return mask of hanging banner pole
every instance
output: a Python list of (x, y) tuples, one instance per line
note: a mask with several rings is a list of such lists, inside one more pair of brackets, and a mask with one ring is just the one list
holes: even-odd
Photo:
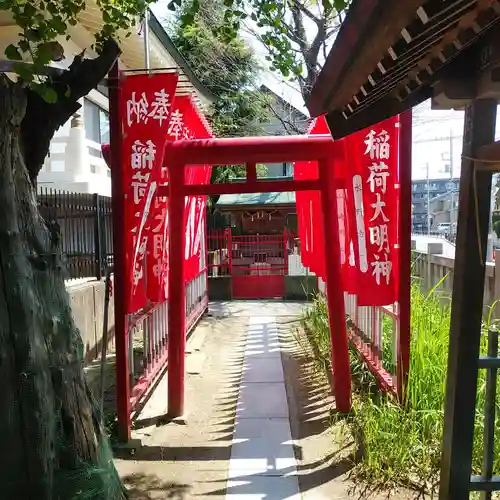
[(411, 109), (400, 116), (399, 144), (399, 183), (400, 187), (399, 216), (399, 255), (398, 259), (399, 275), (398, 305), (399, 311), (399, 348), (398, 371), (397, 375), (398, 393), (400, 399), (404, 399), (410, 363), (411, 315), (410, 305), (411, 301), (411, 268), (412, 264), (411, 245), (411, 236), (412, 220), (411, 216), (412, 198), (411, 185), (412, 167), (412, 113)]
[(120, 105), (121, 99), (121, 91), (118, 62), (116, 62), (109, 74), (110, 141), (108, 158), (111, 168), (112, 206), (114, 221), (113, 227), (114, 289), (115, 338), (116, 348), (116, 372), (118, 437), (121, 442), (128, 442), (131, 436), (130, 403), (129, 397), (130, 385), (128, 351), (128, 328), (127, 319), (128, 299), (126, 282), (128, 277), (127, 270), (125, 240), (126, 242), (125, 201), (125, 182), (122, 173), (121, 124), (123, 110)]
[(143, 21), (144, 48), (145, 68), (149, 70), (150, 68), (150, 52), (149, 29), (149, 8), (146, 8)]

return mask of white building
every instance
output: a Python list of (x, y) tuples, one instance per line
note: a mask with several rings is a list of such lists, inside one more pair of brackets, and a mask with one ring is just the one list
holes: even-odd
[[(101, 155), (101, 144), (109, 141), (109, 109), (106, 87), (100, 87), (81, 100), (82, 107), (76, 115), (57, 131), (50, 147), (50, 152), (38, 177), (38, 185), (42, 188), (51, 188), (83, 193), (96, 193), (109, 196), (111, 192), (111, 183), (110, 172)], [(213, 97), (208, 90), (204, 88), (175, 47), (156, 17), (150, 12), (149, 23), (149, 55), (151, 68), (178, 69), (180, 76), (178, 88), (181, 93), (194, 93), (198, 98), (202, 109), (212, 103)], [(69, 28), (70, 40), (62, 36), (59, 41), (65, 50), (65, 59), (56, 65), (63, 68), (70, 66), (74, 56), (85, 50), (88, 57), (96, 57), (91, 48), (95, 35), (102, 28), (102, 15), (95, 0), (87, 0), (86, 10), (79, 17), (79, 25)], [(128, 38), (123, 37), (121, 43), (122, 54), (119, 66), (125, 70), (145, 68), (145, 46), (142, 28), (139, 24)], [(0, 50), (2, 54), (8, 45), (16, 41), (19, 30), (8, 13), (0, 13)]]

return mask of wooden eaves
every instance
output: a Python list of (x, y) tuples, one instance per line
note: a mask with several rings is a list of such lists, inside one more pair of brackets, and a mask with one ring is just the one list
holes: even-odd
[(328, 57), (307, 102), (308, 109), (313, 116), (326, 114), (333, 137), (339, 138), (408, 109), (431, 97), (435, 106), (443, 108), (460, 108), (475, 98), (486, 97), (500, 85), (500, 23), (500, 1), (494, 0), (354, 0)]

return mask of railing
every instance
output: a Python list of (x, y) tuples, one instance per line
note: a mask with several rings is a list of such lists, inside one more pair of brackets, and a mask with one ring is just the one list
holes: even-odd
[(500, 491), (500, 477), (493, 475), (494, 471), (495, 445), (495, 435), (497, 404), (497, 377), (500, 366), (500, 358), (498, 357), (499, 333), (497, 327), (493, 327), (489, 329), (487, 336), (487, 351), (486, 356), (480, 356), (478, 362), (478, 369), (486, 369), (486, 382), (484, 390), (484, 420), (483, 443), (484, 450), (483, 457), (483, 468), (481, 476), (471, 476), (469, 491), (478, 491), (483, 492), (481, 498), (485, 500), (491, 500), (493, 497), (492, 492)]
[(186, 330), (189, 332), (200, 316), (205, 311), (208, 306), (207, 270), (206, 268), (199, 275), (186, 285)]
[(208, 261), (208, 273), (209, 277), (214, 277), (229, 276), (231, 267), (231, 252), (228, 250), (232, 247), (231, 238), (231, 230), (227, 228), (223, 229), (215, 229), (208, 232), (207, 237)]
[(232, 275), (237, 276), (287, 275), (287, 271), (288, 261), (285, 240), (283, 234), (276, 234), (272, 235), (253, 235), (231, 236), (232, 255), (230, 259)]
[[(302, 263), (300, 252), (300, 242), (299, 238), (290, 233), (275, 235), (243, 236), (233, 236), (230, 228), (210, 230), (207, 235), (208, 261), (208, 271), (209, 277), (221, 277), (231, 275), (232, 268), (238, 275), (238, 269), (242, 270), (250, 265), (261, 254), (265, 254), (265, 258), (271, 270), (279, 268), (279, 275), (301, 276), (314, 275)], [(251, 274), (257, 272), (258, 265), (254, 265)]]
[[(130, 398), (130, 407), (133, 412), (136, 408), (139, 402), (147, 391), (155, 382), (167, 366), (168, 358), (168, 300), (150, 308), (129, 319), (129, 341), (128, 350), (130, 385), (131, 389)], [(206, 269), (186, 285), (186, 335), (188, 335), (208, 306), (207, 281), (207, 271)]]
[(412, 232), (413, 235), (420, 236), (428, 236), (440, 238), (445, 240), (453, 244), (457, 243), (456, 242), (456, 233), (444, 233), (436, 231), (429, 231), (431, 232), (423, 231), (419, 231), (415, 232)]
[(399, 387), (398, 374), (400, 374), (401, 347), (399, 331), (398, 303), (391, 306), (358, 306), (356, 295), (345, 293), (344, 296), (348, 330), (351, 342), (361, 354), (369, 368), (376, 377), (383, 390), (397, 394)]
[(130, 408), (134, 409), (151, 384), (165, 365), (167, 361), (168, 323), (168, 302), (166, 301), (155, 306), (143, 314), (137, 316), (129, 324), (129, 341), (128, 350), (130, 385), (131, 389), (130, 400)]
[(41, 187), (38, 191), (38, 204), (40, 212), (49, 227), (59, 234), (61, 251), (66, 264), (69, 279), (76, 279), (94, 277), (100, 280), (107, 265), (111, 265), (113, 253), (111, 199), (97, 194), (76, 193), (48, 188)]

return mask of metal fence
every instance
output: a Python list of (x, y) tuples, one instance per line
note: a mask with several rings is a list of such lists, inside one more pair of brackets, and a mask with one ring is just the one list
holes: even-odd
[(113, 255), (112, 226), (111, 198), (96, 194), (76, 193), (44, 187), (38, 187), (38, 204), (40, 212), (46, 223), (56, 227), (60, 234), (60, 247), (67, 269), (68, 279), (91, 278), (101, 279), (104, 275), (106, 266), (112, 265)]
[(390, 306), (359, 306), (357, 302), (357, 296), (345, 292), (345, 309), (350, 339), (352, 343), (363, 357), (369, 368), (378, 380), (382, 390), (397, 394), (401, 387), (398, 377), (402, 375), (403, 366), (400, 366), (402, 357), (402, 348), (406, 345), (401, 343), (399, 313), (399, 305), (396, 303)]

